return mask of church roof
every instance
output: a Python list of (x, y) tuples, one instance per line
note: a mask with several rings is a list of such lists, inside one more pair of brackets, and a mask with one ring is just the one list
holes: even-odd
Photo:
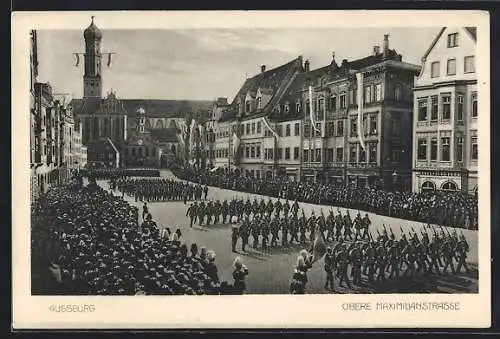
[[(147, 117), (156, 118), (182, 118), (188, 113), (203, 113), (210, 114), (213, 106), (213, 101), (199, 100), (171, 100), (149, 99), (117, 99), (126, 114), (130, 117), (135, 117), (138, 108), (144, 108)], [(76, 114), (93, 114), (99, 111), (100, 107), (106, 104), (107, 99), (93, 100), (73, 99), (70, 104)]]
[(151, 137), (156, 140), (160, 142), (178, 142), (178, 140), (177, 136), (178, 130), (173, 128), (168, 128), (166, 129), (153, 129), (149, 130)]

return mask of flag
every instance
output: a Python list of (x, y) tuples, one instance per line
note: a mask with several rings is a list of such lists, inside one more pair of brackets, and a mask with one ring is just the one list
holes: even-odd
[(190, 127), (190, 132), (189, 149), (190, 147), (189, 151), (192, 155), (194, 152), (194, 147), (195, 143), (194, 136), (194, 130), (196, 126), (196, 122), (195, 119), (192, 119)]
[(310, 119), (312, 126), (313, 129), (318, 132), (322, 132), (316, 127), (315, 114), (314, 116), (313, 101), (312, 90), (312, 86), (309, 86), (309, 101), (310, 115)]
[(75, 58), (75, 65), (73, 66), (77, 67), (79, 64), (79, 59), (80, 61), (79, 57), (79, 54), (77, 53), (73, 53), (73, 54)]
[(278, 138), (278, 134), (276, 132), (270, 125), (267, 119), (267, 117), (264, 117), (262, 118), (265, 125), (271, 132), (275, 138)]
[(356, 73), (357, 83), (357, 99), (358, 109), (357, 128), (358, 138), (361, 145), (364, 151), (366, 151), (366, 149), (364, 141), (364, 136), (363, 131), (364, 133), (363, 124), (363, 73), (359, 72), (360, 73)]
[(107, 66), (109, 67), (111, 66), (112, 58), (112, 54), (114, 53), (108, 53), (108, 57)]
[(238, 148), (240, 144), (240, 140), (235, 131), (233, 134), (233, 157), (236, 158), (236, 153), (237, 155)]

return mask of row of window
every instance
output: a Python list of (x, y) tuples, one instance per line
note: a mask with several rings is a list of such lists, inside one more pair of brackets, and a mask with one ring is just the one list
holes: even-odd
[[(463, 71), (465, 74), (470, 73), (475, 73), (475, 60), (474, 56), (465, 56), (463, 60)], [(457, 60), (454, 58), (446, 60), (446, 76), (452, 76), (457, 74)], [(440, 61), (435, 61), (431, 63), (431, 78), (435, 78), (441, 76), (441, 68)]]
[(258, 144), (245, 144), (247, 145), (243, 145), (244, 152), (242, 156), (248, 159), (260, 159), (261, 155), (261, 146)]
[[(430, 121), (438, 121), (439, 109), (439, 101), (441, 106), (441, 121), (451, 120), (451, 93), (445, 93), (440, 96), (439, 99), (437, 95), (430, 97), (430, 115), (428, 110), (429, 102), (429, 97), (424, 97), (418, 98), (418, 121), (427, 121), (430, 117)], [(457, 121), (464, 121), (464, 94), (456, 94), (456, 105), (455, 109)], [(471, 118), (477, 118), (477, 93), (473, 92), (471, 100)]]
[[(334, 112), (338, 109), (347, 109), (347, 103), (346, 99), (347, 95), (345, 92), (341, 92), (338, 96), (339, 100), (337, 100), (337, 95), (334, 94), (330, 95), (328, 94), (320, 96), (315, 100), (313, 100), (313, 112), (315, 112), (317, 119), (322, 119), (323, 114), (326, 110)], [(363, 91), (363, 102), (367, 104), (375, 102), (379, 102), (383, 100), (382, 89), (382, 84), (375, 84), (364, 86)], [(397, 101), (403, 100), (403, 93), (401, 85), (396, 85), (392, 95), (386, 95), (387, 98)], [(277, 105), (273, 111), (281, 114), (282, 110), (286, 114), (291, 113), (292, 108), (290, 102), (286, 102), (282, 105)], [(349, 105), (357, 105), (357, 89), (353, 89), (349, 91)], [(250, 101), (245, 101), (245, 113), (250, 113), (252, 110), (252, 105)], [(301, 102), (296, 102), (295, 107), (295, 113), (301, 113), (302, 106)], [(304, 114), (309, 114), (310, 110), (310, 103), (308, 99), (306, 102)], [(260, 109), (259, 104), (258, 97), (257, 102), (257, 108)], [(240, 107), (238, 103), (238, 112)]]
[[(440, 147), (439, 161), (451, 161), (451, 152), (450, 137), (444, 137), (440, 138), (440, 145), (438, 145), (438, 138), (436, 137), (430, 139), (430, 145), (428, 145), (428, 140), (425, 138), (419, 138), (417, 148), (417, 160), (422, 161), (426, 161), (430, 159), (430, 161), (438, 161), (438, 148)], [(464, 154), (464, 137), (456, 137), (455, 150), (457, 162), (463, 162)], [(474, 161), (478, 159), (478, 151), (477, 136), (472, 136), (470, 140), (471, 151), (470, 158)]]
[(218, 158), (228, 158), (229, 152), (230, 151), (226, 148), (227, 149), (217, 149), (215, 152), (215, 157)]

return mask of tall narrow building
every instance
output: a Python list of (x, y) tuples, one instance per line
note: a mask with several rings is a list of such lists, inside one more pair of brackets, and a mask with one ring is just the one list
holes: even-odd
[(84, 61), (84, 74), (83, 79), (84, 99), (102, 99), (102, 61), (101, 48), (102, 34), (99, 28), (94, 24), (94, 17), (92, 17), (91, 23), (84, 31), (85, 48)]

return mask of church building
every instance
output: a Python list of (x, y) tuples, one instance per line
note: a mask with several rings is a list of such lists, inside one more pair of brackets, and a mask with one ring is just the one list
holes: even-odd
[[(213, 101), (146, 99), (122, 99), (117, 96), (116, 92), (112, 91), (103, 96), (103, 71), (102, 62), (106, 54), (101, 52), (101, 46), (103, 35), (92, 19), (91, 24), (85, 29), (83, 34), (85, 46), (83, 84), (83, 99), (72, 99), (71, 106), (77, 122), (82, 124), (82, 144), (88, 148), (88, 163), (92, 164), (117, 167), (125, 166), (132, 167), (158, 167), (167, 165), (168, 160), (180, 156), (181, 152), (178, 140), (181, 126), (187, 115), (210, 116), (213, 105)], [(108, 53), (107, 65), (110, 65), (111, 57)]]

